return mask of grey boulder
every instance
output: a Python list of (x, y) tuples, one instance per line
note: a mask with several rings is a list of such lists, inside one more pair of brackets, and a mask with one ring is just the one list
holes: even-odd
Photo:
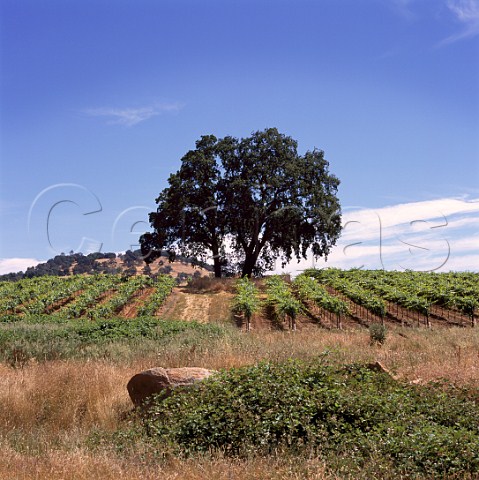
[(165, 397), (169, 396), (174, 389), (180, 387), (189, 387), (213, 375), (215, 371), (197, 367), (168, 368), (157, 367), (138, 373), (131, 378), (127, 385), (127, 389), (133, 404), (137, 407), (146, 405), (148, 398), (155, 394), (164, 392)]

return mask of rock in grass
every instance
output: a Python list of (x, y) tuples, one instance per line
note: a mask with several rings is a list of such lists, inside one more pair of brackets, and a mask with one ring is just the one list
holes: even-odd
[(131, 378), (127, 385), (128, 392), (133, 403), (137, 407), (145, 405), (148, 398), (155, 394), (164, 392), (165, 397), (170, 395), (173, 389), (179, 387), (189, 387), (215, 373), (215, 371), (197, 367), (168, 368), (157, 367), (138, 373)]
[(395, 380), (397, 380), (400, 378), (395, 375), (379, 361), (375, 361), (377, 362), (367, 364), (366, 367), (370, 370), (380, 373), (385, 373)]

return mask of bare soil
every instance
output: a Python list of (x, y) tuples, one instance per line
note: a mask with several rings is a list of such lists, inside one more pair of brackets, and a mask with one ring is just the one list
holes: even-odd
[(81, 289), (74, 292), (67, 297), (56, 302), (55, 302), (47, 307), (45, 311), (48, 314), (59, 310), (75, 300), (78, 296), (84, 292), (84, 291), (85, 290)]
[(186, 287), (176, 287), (168, 298), (163, 306), (158, 313), (161, 318), (182, 320), (187, 321), (195, 321), (203, 323), (223, 321), (231, 316), (230, 311), (230, 302), (233, 295), (225, 292), (211, 293), (193, 293)]
[(118, 312), (118, 316), (125, 318), (135, 318), (137, 315), (138, 308), (143, 305), (154, 292), (155, 288), (153, 287), (138, 290), (135, 294), (125, 306)]

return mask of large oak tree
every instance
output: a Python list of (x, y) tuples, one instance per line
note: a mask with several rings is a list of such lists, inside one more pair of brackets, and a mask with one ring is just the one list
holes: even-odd
[(153, 261), (164, 248), (173, 256), (178, 252), (202, 262), (209, 257), (213, 259), (215, 276), (221, 276), (224, 268), (235, 269), (243, 276), (257, 275), (273, 267), (278, 258), (284, 265), (294, 258), (306, 258), (308, 250), (316, 257), (327, 256), (339, 237), (341, 228), (340, 205), (337, 196), (338, 178), (329, 173), (329, 163), (325, 160), (323, 151), (315, 149), (302, 155), (298, 154), (296, 141), (273, 128), (253, 133), (250, 137), (239, 139), (232, 137), (219, 138), (204, 135), (196, 144), (196, 149), (188, 152), (182, 159), (180, 170), (169, 177), (169, 186), (161, 192), (156, 201), (158, 209), (149, 215), (153, 233), (146, 233), (140, 238), (141, 248), (147, 262)]

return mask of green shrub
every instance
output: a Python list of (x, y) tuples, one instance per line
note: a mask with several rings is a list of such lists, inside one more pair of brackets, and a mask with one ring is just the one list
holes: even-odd
[(387, 329), (385, 325), (378, 323), (372, 323), (369, 327), (369, 332), (371, 344), (378, 344), (382, 345), (385, 343), (387, 335)]
[(414, 418), (401, 424), (394, 422), (384, 425), (380, 432), (375, 433), (369, 437), (370, 443), (376, 445), (381, 444), (380, 449), (383, 455), (389, 456), (397, 466), (408, 472), (438, 474), (446, 475), (470, 472), (479, 472), (479, 454), (478, 450), (479, 444), (477, 432), (472, 432), (464, 428), (454, 428), (448, 427), (418, 418)]
[(170, 398), (156, 397), (151, 410), (144, 420), (146, 434), (169, 448), (176, 448), (179, 453), (205, 452), (217, 449), (231, 455), (274, 452), (281, 449), (298, 454), (307, 449), (324, 458), (347, 458), (351, 469), (359, 469), (372, 462), (393, 466), (399, 472), (411, 474), (440, 475), (469, 472), (479, 473), (479, 412), (475, 402), (430, 388), (415, 387), (398, 383), (385, 373), (375, 372), (360, 366), (352, 366), (341, 369), (322, 365), (307, 365), (294, 361), (279, 364), (263, 363), (257, 365), (224, 371), (204, 381), (193, 390), (173, 393)]

